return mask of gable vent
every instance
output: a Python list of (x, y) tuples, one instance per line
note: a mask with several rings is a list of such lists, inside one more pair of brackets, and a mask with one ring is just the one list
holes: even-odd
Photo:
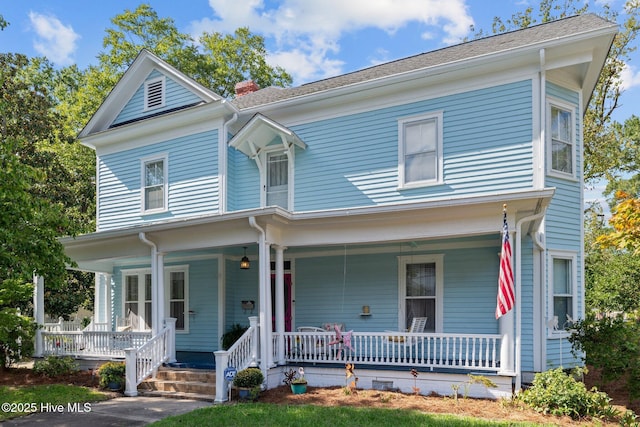
[(145, 83), (146, 88), (145, 95), (145, 109), (152, 109), (164, 106), (164, 79), (154, 79), (156, 80), (151, 80)]

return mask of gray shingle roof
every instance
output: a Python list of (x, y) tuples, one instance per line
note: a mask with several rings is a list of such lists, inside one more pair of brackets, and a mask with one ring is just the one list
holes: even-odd
[(269, 87), (250, 94), (245, 95), (232, 101), (235, 106), (241, 110), (261, 106), (272, 103), (386, 77), (454, 62), (538, 44), (569, 36), (611, 27), (617, 25), (594, 14), (585, 14), (534, 26), (527, 28), (471, 41), (401, 59), (353, 72), (291, 88), (283, 88)]

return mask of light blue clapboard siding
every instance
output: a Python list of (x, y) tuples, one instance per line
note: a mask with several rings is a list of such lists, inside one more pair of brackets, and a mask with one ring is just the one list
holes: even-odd
[[(99, 180), (99, 199), (98, 226), (100, 230), (111, 229), (139, 224), (145, 221), (163, 218), (184, 217), (216, 212), (219, 208), (219, 183), (218, 172), (217, 129), (156, 144), (107, 155), (100, 157), (98, 166)], [(143, 215), (141, 201), (141, 159), (152, 155), (168, 154), (168, 177), (169, 187), (167, 212), (154, 215)]]
[[(471, 194), (528, 188), (532, 186), (532, 112), (531, 83), (529, 80), (449, 96), (294, 126), (293, 130), (308, 144), (308, 150), (297, 152), (295, 170), (295, 210), (309, 210), (377, 205), (415, 200), (438, 196)], [(443, 110), (444, 118), (444, 184), (408, 190), (398, 190), (398, 119)], [(504, 166), (497, 169), (496, 163)]]
[[(344, 323), (347, 330), (366, 331), (396, 330), (398, 322), (398, 263), (395, 254), (347, 255), (346, 261), (344, 255), (296, 259), (295, 296), (295, 326), (319, 326), (327, 322)], [(372, 315), (368, 317), (361, 317), (362, 305), (369, 305)]]
[[(112, 125), (138, 119), (165, 111), (194, 104), (203, 101), (197, 95), (167, 76), (165, 79), (165, 103), (164, 107), (152, 109), (147, 111), (144, 110), (144, 83), (137, 89), (135, 93), (117, 116)], [(145, 80), (146, 81), (162, 76), (158, 70), (153, 70)]]
[(227, 210), (232, 211), (255, 208), (260, 206), (260, 177), (255, 160), (249, 158), (240, 152), (232, 148), (229, 148), (229, 160), (228, 203)]
[[(546, 181), (546, 186), (555, 187), (556, 191), (547, 211), (547, 215), (545, 219), (546, 245), (548, 250), (566, 250), (576, 252), (578, 256), (577, 261), (578, 306), (579, 313), (584, 307), (584, 301), (582, 297), (584, 289), (581, 231), (583, 215), (580, 184), (578, 180), (565, 179), (547, 176)], [(547, 93), (553, 97), (575, 105), (574, 115), (576, 123), (575, 133), (577, 149), (576, 170), (581, 171), (583, 166), (582, 145), (580, 129), (582, 118), (578, 107), (579, 97), (577, 93), (563, 88), (552, 83), (547, 83)], [(547, 363), (560, 364), (560, 339), (547, 339)], [(565, 339), (562, 344), (562, 361), (565, 366), (573, 366), (574, 360), (570, 353), (570, 345)], [(552, 302), (547, 300), (547, 307), (550, 313)], [(552, 284), (548, 283), (546, 288), (548, 293), (549, 288)], [(552, 268), (548, 264), (546, 268)]]
[(522, 236), (521, 257), (521, 294), (520, 298), (521, 304), (521, 323), (522, 327), (521, 338), (521, 365), (523, 370), (528, 371), (533, 371), (533, 360), (535, 348), (533, 339), (534, 327), (534, 292), (539, 292), (539, 289), (534, 289), (533, 278), (533, 243), (530, 235)]
[[(259, 316), (259, 302), (258, 273), (257, 262), (253, 263), (256, 267), (245, 270), (238, 269), (238, 260), (227, 260), (225, 271), (226, 276), (225, 309), (225, 320), (226, 330), (237, 324), (249, 327), (249, 316)], [(253, 311), (249, 310), (243, 310), (240, 303), (245, 300), (255, 302), (255, 307)]]
[(497, 254), (500, 249), (500, 235), (496, 233), (494, 247), (446, 251), (444, 259), (444, 273), (445, 277), (444, 296), (444, 308), (443, 331), (447, 333), (498, 333), (498, 323), (495, 318), (497, 283), (499, 260)]
[[(189, 309), (194, 313), (189, 315), (189, 333), (176, 333), (176, 350), (181, 351), (201, 351), (212, 352), (218, 350), (218, 289), (218, 263), (216, 258), (188, 262), (189, 268)], [(178, 263), (182, 266), (186, 263)]]
[[(178, 351), (218, 351), (218, 324), (217, 320), (218, 294), (218, 264), (216, 258), (209, 259), (180, 262), (166, 262), (164, 266), (169, 267), (175, 265), (188, 266), (189, 275), (188, 279), (189, 283), (188, 305), (187, 310), (193, 311), (192, 315), (186, 314), (189, 318), (189, 333), (177, 332), (176, 337), (176, 347)], [(123, 317), (123, 288), (122, 279), (123, 271), (138, 269), (150, 269), (150, 265), (135, 265), (137, 266), (115, 267), (113, 274), (113, 281), (114, 285), (112, 298), (114, 311), (114, 323), (117, 316)], [(169, 317), (169, 312), (165, 314)]]

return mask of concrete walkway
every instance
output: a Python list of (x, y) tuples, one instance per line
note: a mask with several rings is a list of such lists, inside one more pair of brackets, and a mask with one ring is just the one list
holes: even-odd
[(44, 412), (37, 412), (30, 415), (17, 418), (0, 423), (1, 427), (18, 426), (69, 427), (77, 426), (88, 427), (143, 426), (170, 416), (186, 413), (198, 408), (212, 406), (212, 403), (192, 400), (174, 399), (151, 397), (122, 397), (104, 401), (91, 403), (87, 406), (81, 403), (73, 407), (68, 406), (44, 408)]

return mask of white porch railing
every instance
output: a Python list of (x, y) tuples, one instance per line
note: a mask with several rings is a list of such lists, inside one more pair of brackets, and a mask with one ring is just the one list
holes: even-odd
[(250, 326), (240, 338), (227, 350), (215, 351), (216, 380), (216, 402), (222, 402), (227, 400), (227, 394), (228, 384), (224, 376), (225, 369), (229, 367), (234, 367), (239, 371), (250, 366), (258, 366), (259, 342), (259, 330), (257, 317), (249, 317)]
[(335, 333), (327, 332), (285, 332), (285, 356), (288, 363), (299, 362), (322, 363), (348, 363), (393, 366), (404, 366), (428, 368), (447, 368), (494, 372), (500, 371), (500, 347), (503, 343), (499, 334), (465, 334), (382, 332), (353, 332), (351, 336), (351, 349), (341, 343), (331, 344), (335, 339)]
[(170, 361), (175, 361), (175, 318), (169, 318), (165, 320), (165, 326), (160, 333), (149, 340), (138, 348), (127, 348), (125, 351), (126, 376), (125, 395), (130, 396), (137, 396), (137, 386), (145, 379), (156, 372), (159, 367), (165, 362)]
[(65, 321), (61, 316), (57, 322), (52, 322), (44, 323), (42, 327), (42, 331), (53, 332), (60, 332), (75, 331), (79, 331), (83, 329), (81, 322), (77, 320), (71, 321)]
[(83, 331), (51, 332), (41, 331), (43, 346), (43, 355), (69, 356), (76, 357), (90, 356), (93, 357), (119, 357), (124, 358), (126, 348), (140, 347), (148, 341), (151, 337), (151, 332), (137, 332), (133, 331), (123, 332), (99, 331)]
[(96, 322), (92, 319), (88, 325), (82, 330), (85, 331), (110, 331), (111, 329), (111, 324), (106, 322)]

